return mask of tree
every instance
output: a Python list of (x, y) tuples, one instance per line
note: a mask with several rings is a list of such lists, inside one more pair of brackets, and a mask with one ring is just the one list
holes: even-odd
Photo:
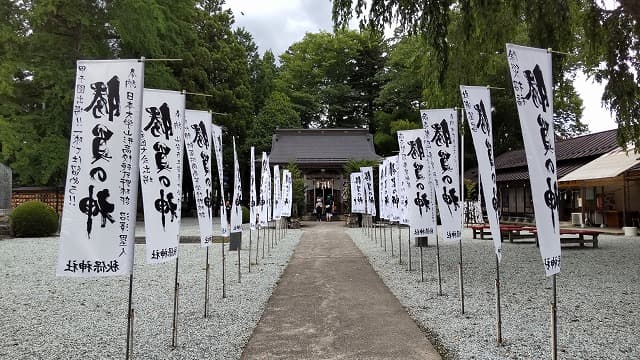
[(103, 58), (109, 55), (109, 43), (110, 33), (105, 25), (108, 21), (105, 8), (94, 2), (59, 0), (52, 3), (38, 2), (3, 4), (2, 10), (7, 18), (2, 33), (8, 35), (11, 29), (15, 34), (0, 38), (1, 47), (8, 50), (2, 66), (3, 75), (10, 75), (2, 81), (3, 110), (0, 116), (0, 140), (3, 144), (1, 158), (14, 170), (14, 180), (17, 185), (60, 185), (65, 177), (73, 93), (76, 60), (82, 58)]
[[(345, 179), (350, 179), (351, 173), (355, 172), (359, 172), (361, 167), (373, 167), (373, 175), (374, 179), (378, 177), (378, 162), (374, 160), (366, 160), (360, 159), (358, 160), (352, 159), (347, 161), (343, 167), (343, 172)], [(351, 206), (351, 190), (350, 186), (346, 186), (343, 190), (342, 198), (344, 205), (344, 212), (349, 214)], [(374, 180), (374, 193), (378, 194), (377, 193), (378, 189), (378, 184)]]
[(299, 169), (295, 163), (289, 163), (286, 168), (290, 171), (292, 178), (292, 215), (297, 216), (305, 212), (306, 192), (306, 187), (304, 178), (302, 173)]
[[(607, 81), (602, 100), (615, 114), (619, 128), (618, 141), (621, 146), (626, 146), (629, 141), (640, 152), (640, 87), (636, 75), (640, 69), (640, 64), (636, 59), (640, 44), (640, 7), (636, 1), (624, 0), (611, 9), (605, 8), (603, 0), (517, 0), (498, 2), (459, 0), (445, 1), (441, 0), (375, 1), (366, 13), (368, 2), (364, 0), (342, 0), (333, 2), (333, 19), (337, 27), (346, 27), (354, 13), (361, 19), (361, 26), (381, 28), (387, 25), (398, 25), (398, 32), (420, 34), (434, 54), (439, 83), (444, 83), (449, 62), (457, 57), (451, 56), (450, 27), (456, 22), (451, 20), (453, 13), (460, 12), (461, 18), (462, 42), (486, 45), (484, 52), (489, 53), (502, 50), (506, 41), (520, 43), (536, 47), (558, 49), (575, 53), (575, 56), (554, 56), (553, 69), (555, 84), (578, 66), (600, 82)], [(511, 31), (514, 22), (524, 26), (521, 35)], [(499, 17), (506, 14), (511, 20), (510, 27)], [(556, 115), (556, 119), (574, 118)], [(557, 108), (562, 114), (570, 110)], [(492, 47), (496, 43), (500, 47)]]
[(306, 35), (303, 40), (292, 45), (280, 59), (282, 64), (277, 82), (277, 88), (288, 95), (294, 104), (304, 127), (370, 127), (375, 131), (374, 117), (375, 105), (374, 101), (381, 85), (376, 75), (383, 68), (386, 45), (378, 33), (367, 31), (358, 32), (352, 31), (339, 31), (333, 34), (324, 32)]
[(294, 109), (293, 105), (290, 100), (285, 94), (275, 91), (271, 95), (267, 100), (264, 107), (256, 118), (249, 133), (249, 139), (248, 143), (255, 147), (257, 153), (264, 151), (269, 152), (271, 148), (271, 138), (277, 128), (301, 128), (300, 118)]

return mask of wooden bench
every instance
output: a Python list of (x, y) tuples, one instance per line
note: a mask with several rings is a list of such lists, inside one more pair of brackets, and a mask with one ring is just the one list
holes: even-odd
[(485, 234), (486, 235), (490, 235), (489, 225), (483, 224), (479, 224), (481, 225), (473, 225), (469, 227), (472, 229), (473, 239), (477, 239), (477, 235), (479, 234), (480, 235), (480, 239), (484, 239)]
[(503, 241), (506, 237), (512, 244), (516, 239), (530, 239), (534, 240), (536, 236), (534, 231), (535, 227), (526, 226), (506, 225), (501, 225), (500, 227), (502, 235)]
[[(591, 243), (593, 248), (598, 248), (598, 237), (602, 232), (597, 230), (575, 229), (560, 229), (560, 240), (561, 244), (579, 243), (583, 248), (585, 243)], [(536, 234), (536, 246), (539, 246), (538, 238), (536, 232), (534, 231)], [(565, 236), (567, 235), (578, 235), (576, 236)]]
[[(535, 234), (530, 231), (536, 228), (531, 227), (515, 225), (500, 225), (500, 231), (502, 235), (502, 240), (509, 239), (510, 243), (517, 239), (530, 238), (534, 238)], [(485, 239), (485, 235), (491, 235), (490, 228), (489, 224), (483, 224), (479, 225), (475, 225), (469, 227), (473, 230), (473, 239), (477, 239), (478, 234), (480, 235), (480, 239)], [(528, 232), (530, 233), (521, 233), (524, 231)]]

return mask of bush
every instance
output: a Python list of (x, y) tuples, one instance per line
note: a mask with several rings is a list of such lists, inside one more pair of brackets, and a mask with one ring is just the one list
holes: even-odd
[(247, 207), (243, 206), (241, 207), (242, 211), (242, 224), (249, 223), (250, 219), (250, 209)]
[(35, 237), (52, 235), (58, 230), (58, 216), (54, 209), (42, 202), (38, 201), (30, 201), (22, 204), (15, 208), (10, 215), (12, 233), (17, 237)]

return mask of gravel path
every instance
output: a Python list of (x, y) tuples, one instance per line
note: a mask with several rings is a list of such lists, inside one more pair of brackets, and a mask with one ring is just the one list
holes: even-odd
[[(203, 319), (204, 301), (205, 250), (197, 244), (180, 244), (180, 299), (178, 348), (171, 350), (171, 339), (175, 262), (156, 265), (143, 264), (144, 245), (136, 245), (136, 263), (134, 273), (135, 340), (134, 357), (140, 359), (238, 359), (300, 237), (301, 230), (291, 230), (263, 260), (261, 253), (258, 266), (254, 266), (248, 274), (248, 231), (244, 231), (241, 251), (242, 283), (238, 284), (237, 269), (237, 252), (227, 253), (226, 264), (227, 298), (222, 299), (221, 244), (214, 244), (210, 250), (210, 277), (209, 318)], [(88, 359), (125, 358), (126, 319), (129, 278), (125, 277), (96, 279), (72, 279), (55, 277), (58, 238), (12, 239), (0, 241), (0, 314), (0, 359)], [(254, 231), (253, 235), (254, 259), (256, 235)]]
[[(407, 272), (407, 229), (402, 229), (403, 265), (399, 265), (398, 248), (398, 228), (394, 227), (394, 258), (388, 241), (386, 250), (373, 240), (360, 229), (348, 229), (348, 233), (369, 259), (374, 268), (414, 319), (450, 359), (550, 359), (550, 319), (551, 281), (545, 277), (538, 248), (532, 243), (521, 240), (514, 243), (504, 242), (501, 268), (502, 322), (503, 346), (496, 345), (495, 294), (494, 290), (495, 266), (493, 243), (489, 240), (471, 240), (471, 231), (465, 228), (463, 245), (464, 267), (465, 315), (461, 315), (457, 273), (458, 244), (441, 244), (440, 249), (444, 295), (439, 297), (435, 261), (435, 246), (431, 241), (424, 251), (425, 283), (420, 282), (419, 249), (412, 246), (412, 272)], [(562, 272), (557, 277), (558, 309), (558, 359), (640, 359), (640, 349), (638, 345), (640, 320), (640, 237), (601, 235), (598, 249), (568, 245), (564, 247)]]

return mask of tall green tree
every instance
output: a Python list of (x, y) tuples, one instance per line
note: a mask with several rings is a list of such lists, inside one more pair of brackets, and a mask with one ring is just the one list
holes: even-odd
[(269, 97), (266, 101), (265, 105), (257, 116), (249, 133), (248, 142), (256, 148), (256, 152), (259, 153), (263, 151), (270, 152), (272, 140), (272, 136), (277, 128), (301, 128), (300, 117), (294, 109), (293, 105), (290, 100), (285, 94), (275, 91)]
[[(615, 114), (619, 128), (617, 141), (624, 147), (631, 141), (636, 149), (640, 151), (640, 84), (636, 75), (640, 69), (640, 63), (636, 59), (640, 44), (640, 7), (635, 0), (623, 0), (618, 3), (599, 0), (515, 0), (490, 2), (477, 0), (415, 0), (403, 1), (387, 0), (375, 1), (369, 6), (366, 0), (342, 0), (333, 2), (333, 19), (337, 27), (345, 27), (355, 14), (361, 21), (361, 26), (381, 28), (387, 25), (398, 26), (398, 32), (420, 34), (433, 51), (439, 83), (444, 83), (447, 70), (452, 60), (450, 30), (453, 24), (452, 15), (457, 12), (461, 15), (462, 43), (478, 42), (486, 46), (485, 53), (502, 52), (506, 41), (542, 48), (550, 48), (575, 53), (571, 56), (554, 56), (553, 67), (554, 83), (560, 82), (578, 67), (589, 74), (593, 75), (597, 81), (607, 81), (602, 100)], [(494, 21), (503, 14), (509, 15), (512, 23), (523, 24), (523, 33), (515, 34), (502, 20)], [(556, 118), (571, 119), (577, 113), (568, 111), (569, 117), (564, 116)], [(566, 115), (567, 109), (559, 109)]]
[(353, 31), (339, 31), (335, 33), (322, 32), (315, 34), (307, 34), (303, 40), (292, 45), (280, 58), (282, 64), (276, 87), (288, 95), (295, 105), (304, 127), (371, 127), (375, 132), (375, 125), (373, 121), (375, 110), (375, 101), (381, 85), (376, 75), (383, 68), (386, 45), (379, 33), (368, 31), (357, 32)]
[[(103, 3), (74, 0), (52, 0), (38, 2), (16, 2), (2, 9), (8, 11), (9, 21), (20, 21), (20, 25), (10, 22), (4, 26), (16, 25), (14, 37), (2, 37), (2, 47), (10, 49), (8, 63), (2, 66), (11, 67), (12, 73), (9, 78), (3, 78), (3, 92), (9, 96), (0, 121), (0, 140), (3, 144), (2, 158), (14, 171), (14, 178), (17, 185), (60, 185), (65, 177), (76, 61), (82, 58), (108, 58), (110, 51), (108, 39), (112, 37), (106, 25), (108, 17)], [(14, 40), (19, 40), (14, 44), (9, 43)]]

